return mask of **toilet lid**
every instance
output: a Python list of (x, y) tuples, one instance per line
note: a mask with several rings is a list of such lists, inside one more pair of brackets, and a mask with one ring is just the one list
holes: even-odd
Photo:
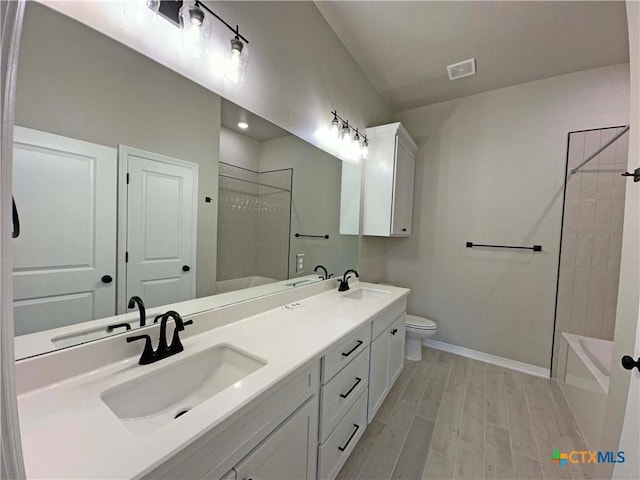
[(435, 322), (426, 318), (412, 315), (406, 315), (406, 325), (415, 329), (432, 330), (438, 328)]

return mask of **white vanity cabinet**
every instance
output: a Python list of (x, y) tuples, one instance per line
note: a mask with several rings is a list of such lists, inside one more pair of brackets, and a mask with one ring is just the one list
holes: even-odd
[(318, 407), (317, 396), (313, 396), (237, 465), (233, 469), (236, 473), (236, 480), (266, 480), (270, 479), (287, 480), (315, 480), (316, 474), (316, 462)]
[(374, 339), (371, 345), (371, 358), (369, 376), (368, 422), (371, 422), (403, 368), (405, 333), (405, 326), (406, 312), (402, 314), (390, 322), (388, 317), (377, 320), (378, 326), (374, 321)]
[(367, 322), (339, 342), (324, 355), (322, 362), (322, 378), (319, 428), (318, 469), (318, 480), (333, 480), (344, 464), (366, 428), (367, 389), (369, 374), (371, 331), (371, 322)]
[(363, 213), (363, 235), (393, 237), (391, 236), (406, 237), (411, 236), (415, 164), (417, 146), (400, 122), (366, 129), (370, 145), (365, 171)]

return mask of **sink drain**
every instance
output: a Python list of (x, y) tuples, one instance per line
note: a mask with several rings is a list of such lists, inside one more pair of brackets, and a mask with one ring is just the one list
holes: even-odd
[(190, 411), (190, 408), (187, 408), (180, 410), (175, 414), (174, 419), (176, 419), (180, 417)]

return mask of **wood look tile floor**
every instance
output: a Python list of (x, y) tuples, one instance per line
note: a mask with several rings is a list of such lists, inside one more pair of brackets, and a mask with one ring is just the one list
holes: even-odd
[(437, 350), (423, 347), (423, 359), (419, 362), (406, 362), (403, 370), (374, 419), (367, 429), (338, 476), (338, 480), (439, 479), (571, 479), (596, 478), (596, 474), (585, 465), (566, 465), (562, 468), (549, 460), (554, 448), (566, 451), (587, 449), (570, 410), (556, 381), (532, 376)]

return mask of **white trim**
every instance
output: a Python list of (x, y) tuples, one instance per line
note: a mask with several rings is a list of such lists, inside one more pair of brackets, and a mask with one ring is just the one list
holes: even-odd
[(13, 133), (14, 121), (16, 80), (25, 2), (21, 0), (16, 2), (0, 2), (0, 20), (2, 28), (0, 34), (1, 57), (0, 68), (0, 222), (2, 226), (0, 230), (0, 478), (21, 479), (26, 478), (23, 459), (21, 436), (19, 424), (15, 378), (14, 343), (12, 256), (11, 254), (12, 210), (11, 204), (12, 186)]
[(117, 291), (116, 314), (124, 314), (128, 312), (127, 307), (128, 302), (126, 281), (127, 277), (127, 266), (125, 260), (125, 256), (127, 249), (128, 188), (126, 178), (128, 171), (128, 156), (137, 156), (163, 163), (189, 168), (194, 172), (193, 197), (192, 201), (193, 215), (192, 219), (194, 223), (192, 239), (192, 249), (191, 272), (194, 280), (191, 285), (191, 297), (196, 298), (197, 245), (199, 166), (195, 163), (140, 149), (120, 144), (118, 148), (118, 166), (117, 221), (117, 251), (116, 255), (117, 261), (116, 271), (117, 281)]
[(550, 369), (522, 362), (517, 361), (491, 354), (474, 350), (459, 346), (431, 339), (425, 339), (423, 342), (424, 345), (435, 349), (440, 350), (488, 363), (535, 376), (546, 378), (550, 378)]

